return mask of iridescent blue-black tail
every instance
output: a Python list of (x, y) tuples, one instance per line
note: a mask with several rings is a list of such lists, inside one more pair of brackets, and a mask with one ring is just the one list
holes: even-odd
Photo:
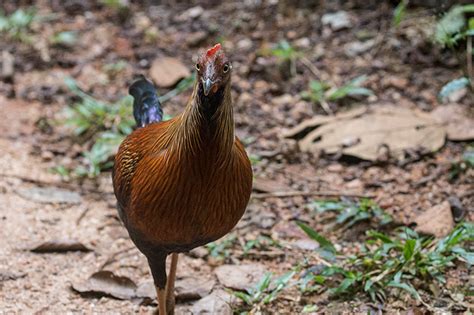
[(130, 86), (129, 90), (129, 94), (134, 97), (133, 110), (133, 114), (138, 127), (143, 127), (151, 123), (158, 122), (162, 120), (163, 116), (163, 112), (156, 89), (152, 82), (148, 81), (145, 77), (141, 77)]

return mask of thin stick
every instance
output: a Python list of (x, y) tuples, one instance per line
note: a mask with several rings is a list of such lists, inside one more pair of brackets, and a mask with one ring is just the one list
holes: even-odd
[(322, 258), (319, 255), (314, 257), (318, 262), (323, 264), (327, 266), (328, 267), (332, 267), (332, 264)]
[(114, 193), (112, 192), (105, 192), (107, 191), (100, 192), (96, 189), (92, 189), (70, 183), (61, 182), (57, 181), (50, 181), (50, 182), (32, 178), (26, 176), (11, 174), (0, 173), (0, 178), (12, 178), (21, 180), (21, 181), (39, 185), (48, 186), (54, 186), (60, 188), (72, 190), (78, 189), (82, 192), (86, 192), (89, 194), (102, 194), (109, 195)]
[(320, 82), (321, 80), (321, 76), (319, 71), (310, 61), (310, 60), (305, 57), (301, 57), (300, 59), (301, 61)]
[(430, 175), (426, 176), (415, 182), (413, 184), (414, 187), (418, 187), (422, 186), (427, 183), (435, 180), (441, 176), (446, 170), (446, 166), (442, 167), (443, 166), (438, 166)]
[[(305, 57), (301, 57), (300, 59), (304, 66), (305, 65), (316, 78), (317, 80), (321, 81), (321, 76), (319, 71), (310, 61), (310, 60)], [(322, 99), (321, 101), (320, 99), (320, 104), (323, 109), (328, 115), (332, 115), (334, 114), (333, 112), (326, 101), (327, 100)]]
[(82, 220), (88, 212), (90, 209), (90, 207), (85, 207), (85, 208), (81, 213), (77, 219), (76, 221), (76, 225), (79, 225)]
[(312, 196), (333, 197), (337, 197), (344, 196), (348, 197), (367, 198), (375, 198), (375, 195), (361, 194), (358, 193), (330, 191), (317, 191), (313, 192), (297, 191), (282, 191), (278, 192), (261, 193), (253, 194), (252, 197), (256, 199), (277, 198), (283, 198), (299, 196)]
[(468, 36), (467, 41), (467, 47), (466, 51), (467, 59), (467, 71), (469, 79), (471, 86), (471, 87), (474, 91), (474, 75), (473, 71), (472, 54), (472, 36)]

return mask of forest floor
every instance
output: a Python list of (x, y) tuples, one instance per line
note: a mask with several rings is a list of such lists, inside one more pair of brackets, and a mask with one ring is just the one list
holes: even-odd
[[(1, 33), (2, 69), (0, 84), (0, 222), (0, 313), (152, 313), (156, 305), (146, 260), (133, 245), (117, 216), (110, 173), (107, 169), (96, 176), (80, 177), (74, 170), (81, 165), (90, 166), (83, 154), (92, 148), (94, 134), (75, 136), (65, 122), (64, 109), (81, 101), (66, 83), (71, 76), (81, 89), (98, 100), (114, 104), (126, 95), (128, 86), (139, 73), (151, 77), (152, 61), (171, 55), (191, 70), (197, 53), (220, 41), (233, 64), (233, 93), (237, 134), (243, 141), (251, 158), (255, 174), (254, 193), (244, 217), (232, 233), (215, 243), (179, 256), (177, 291), (177, 314), (229, 314), (247, 311), (265, 314), (337, 313), (401, 313), (458, 312), (473, 311), (473, 275), (465, 261), (458, 256), (441, 271), (446, 281), (438, 282), (427, 274), (404, 275), (415, 293), (397, 288), (378, 288), (386, 297), (372, 299), (356, 286), (340, 295), (330, 293), (326, 286), (338, 286), (347, 273), (317, 284), (317, 271), (351, 255), (363, 253), (368, 260), (374, 247), (365, 231), (378, 230), (395, 239), (404, 226), (442, 238), (453, 230), (456, 222), (474, 220), (473, 166), (466, 159), (473, 142), (445, 140), (435, 152), (426, 152), (415, 146), (402, 157), (386, 156), (375, 161), (362, 160), (341, 152), (330, 154), (299, 151), (296, 137), (281, 137), (292, 128), (317, 115), (328, 115), (328, 110), (300, 96), (312, 79), (339, 87), (364, 74), (363, 87), (372, 91), (370, 96), (328, 101), (329, 111), (338, 114), (357, 105), (372, 108), (390, 105), (429, 114), (445, 105), (436, 98), (445, 83), (462, 76), (462, 63), (452, 51), (442, 49), (431, 42), (428, 26), (433, 24), (431, 11), (419, 8), (396, 28), (392, 25), (394, 7), (389, 2), (371, 6), (349, 1), (342, 6), (328, 1), (324, 6), (283, 7), (270, 1), (260, 5), (249, 1), (213, 5), (139, 6), (133, 3), (124, 8), (96, 4), (92, 1), (66, 1), (64, 5), (48, 5), (39, 2), (34, 16), (42, 17), (14, 34)], [(303, 222), (331, 241), (339, 258), (323, 256), (324, 243), (312, 241), (296, 223)], [(348, 24), (337, 31), (322, 23), (322, 15), (342, 10), (348, 14)], [(173, 115), (182, 111), (191, 92), (187, 89), (163, 104), (166, 114)], [(335, 224), (337, 211), (321, 211), (326, 207), (357, 210), (345, 223), (361, 215), (355, 224)], [(461, 95), (449, 102), (468, 111), (464, 118), (472, 122), (472, 95)], [(271, 48), (286, 39), (297, 53), (284, 60)], [(263, 279), (269, 279), (245, 302), (232, 292), (251, 290)], [(18, 8), (3, 4), (5, 12), (13, 13)], [(438, 241), (411, 235), (421, 243)], [(311, 290), (303, 284), (310, 274)], [(473, 243), (462, 243), (467, 252)], [(158, 89), (163, 96), (170, 88)], [(390, 215), (389, 225), (382, 221)], [(408, 246), (402, 244), (405, 256)]]

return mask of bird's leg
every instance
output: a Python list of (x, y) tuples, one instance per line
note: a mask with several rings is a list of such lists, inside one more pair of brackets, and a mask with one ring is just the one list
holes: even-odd
[(164, 289), (160, 289), (157, 285), (156, 287), (157, 297), (158, 301), (159, 315), (167, 315), (167, 309), (166, 290)]
[(174, 313), (175, 301), (175, 297), (174, 292), (176, 275), (178, 258), (179, 253), (172, 253), (171, 256), (171, 262), (168, 279), (166, 285), (166, 304), (168, 312), (168, 314), (166, 315), (173, 315)]
[(162, 252), (147, 256), (148, 260), (151, 271), (154, 281), (157, 295), (159, 315), (167, 315), (166, 298), (166, 286), (167, 282), (166, 267), (166, 254)]

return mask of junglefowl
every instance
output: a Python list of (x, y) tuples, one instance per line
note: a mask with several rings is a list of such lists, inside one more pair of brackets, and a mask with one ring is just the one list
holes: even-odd
[[(232, 66), (222, 50), (219, 43), (202, 54), (196, 66), (197, 76), (192, 95), (184, 111), (169, 121), (162, 121), (162, 111), (155, 88), (150, 82), (143, 78), (132, 84), (129, 91), (134, 98), (134, 116), (139, 127), (122, 142), (116, 155), (113, 173), (113, 185), (118, 204), (118, 212), (134, 244), (147, 257), (157, 292), (159, 315), (172, 314), (174, 309), (174, 284), (178, 258), (178, 254), (219, 239), (230, 231), (242, 217), (250, 197), (252, 182), (251, 164), (242, 144), (234, 134), (233, 106), (231, 96), (231, 80)], [(171, 253), (171, 264), (167, 280), (165, 260)]]

